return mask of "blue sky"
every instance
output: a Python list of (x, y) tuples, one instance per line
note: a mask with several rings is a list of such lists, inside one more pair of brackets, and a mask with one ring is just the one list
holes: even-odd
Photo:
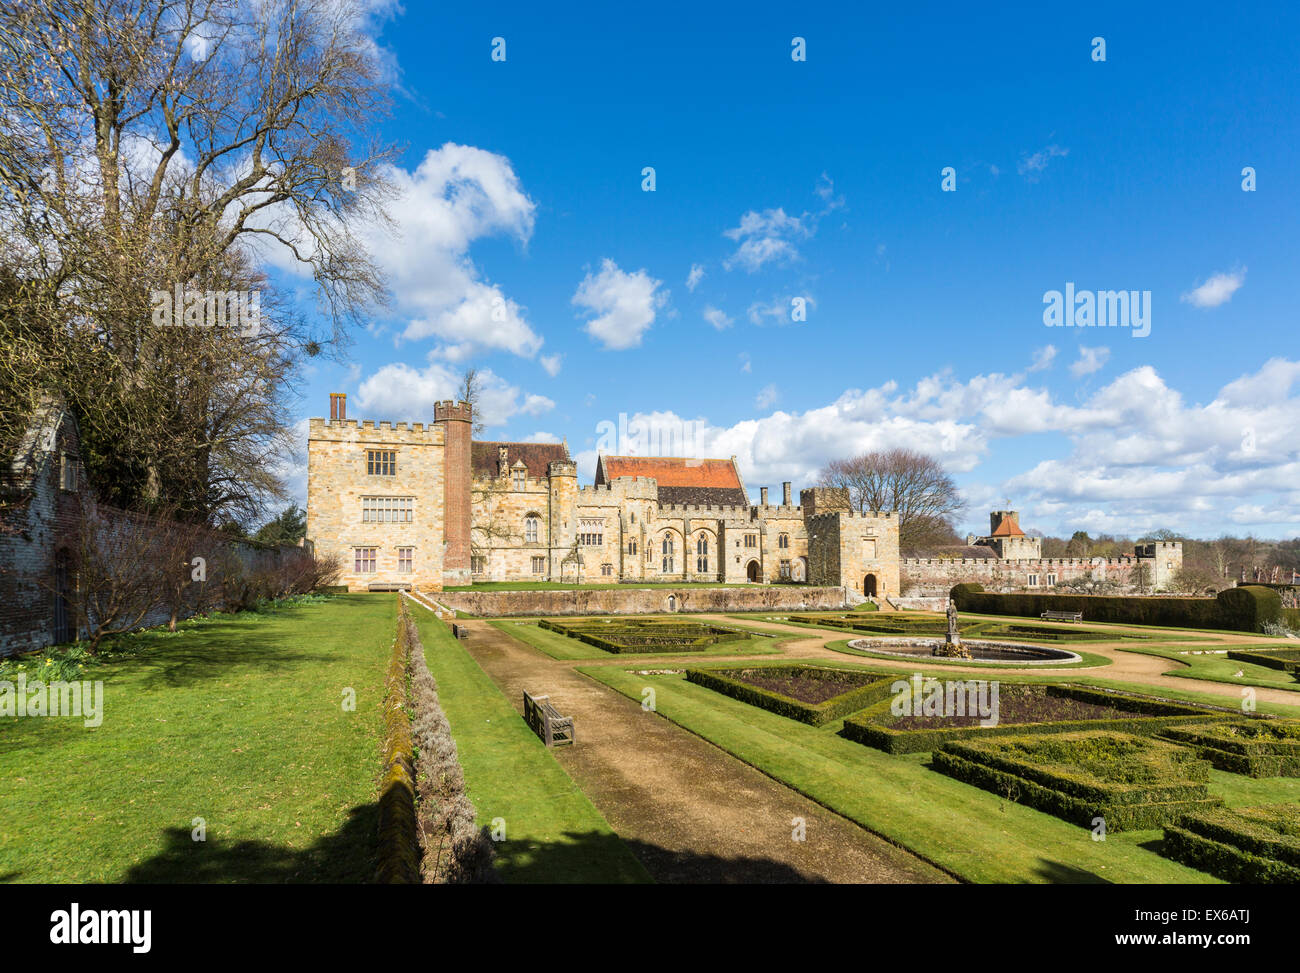
[[(682, 420), (699, 453), (738, 457), (748, 486), (808, 485), (826, 459), (902, 444), (934, 453), (958, 478), (970, 506), (959, 527), (978, 527), (1009, 498), (1029, 529), (1134, 532), (1166, 527), (1196, 536), (1300, 534), (1300, 365), (1294, 292), (1298, 266), (1296, 11), (1282, 6), (1232, 13), (1208, 4), (1146, 10), (1092, 3), (1086, 13), (1049, 12), (1043, 4), (955, 10), (813, 9), (807, 5), (431, 5), (375, 6), (370, 24), (394, 80), (394, 111), (382, 131), (407, 148), (398, 163), (400, 236), (374, 239), (394, 293), (391, 312), (357, 335), (347, 363), (316, 363), (305, 376), (300, 418), (325, 413), (328, 391), (347, 391), (352, 418), (427, 419), (467, 364), (486, 372), (486, 438), (565, 438), (589, 477), (602, 422), (643, 415), (669, 427)], [(1131, 328), (1047, 328), (1043, 295), (1070, 282), (1079, 290), (1150, 292), (1150, 335), (1135, 338)], [(793, 37), (806, 39), (806, 61), (791, 60)], [(955, 169), (956, 192), (941, 191), (943, 168)], [(1256, 170), (1257, 191), (1241, 190), (1245, 166)], [(806, 301), (806, 321), (790, 320), (794, 297)], [(1093, 37), (1105, 38), (1106, 61), (1092, 60)], [(642, 191), (645, 166), (655, 167), (655, 192)], [(494, 37), (505, 38), (505, 61), (491, 59)]]

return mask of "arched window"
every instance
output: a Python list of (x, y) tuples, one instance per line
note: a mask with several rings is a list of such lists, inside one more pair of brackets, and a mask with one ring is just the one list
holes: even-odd
[(709, 546), (708, 537), (706, 534), (702, 534), (697, 537), (696, 551), (697, 555), (697, 573), (708, 573), (708, 552)]
[(780, 533), (778, 540), (778, 548), (785, 549), (789, 548), (789, 537), (788, 533)]
[(540, 518), (534, 515), (530, 515), (525, 518), (525, 541), (528, 543), (535, 543), (539, 541)]
[(665, 574), (674, 571), (674, 544), (673, 535), (669, 534), (664, 534), (661, 545), (662, 565), (662, 570)]

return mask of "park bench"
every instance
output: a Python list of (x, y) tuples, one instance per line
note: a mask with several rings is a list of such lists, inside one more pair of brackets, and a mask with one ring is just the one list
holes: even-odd
[(381, 582), (373, 582), (368, 585), (367, 590), (371, 592), (382, 592), (405, 591), (411, 590), (411, 585), (407, 583)]
[(1040, 617), (1045, 620), (1078, 622), (1082, 622), (1082, 612), (1054, 611), (1050, 610), (1042, 613)]
[(573, 718), (563, 716), (550, 704), (548, 695), (534, 696), (524, 691), (524, 717), (528, 726), (541, 737), (547, 747), (574, 743), (575, 737)]

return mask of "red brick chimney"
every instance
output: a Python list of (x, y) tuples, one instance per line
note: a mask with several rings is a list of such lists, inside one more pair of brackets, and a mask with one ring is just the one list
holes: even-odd
[(444, 429), (444, 549), (443, 585), (462, 585), (471, 583), (471, 465), (472, 409), (468, 401), (435, 403), (434, 423)]
[(346, 393), (330, 393), (330, 421), (342, 421), (346, 419)]

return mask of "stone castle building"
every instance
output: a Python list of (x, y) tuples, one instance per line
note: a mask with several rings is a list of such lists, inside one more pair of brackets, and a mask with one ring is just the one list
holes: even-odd
[(345, 395), (331, 394), (331, 418), (309, 420), (307, 534), (319, 553), (336, 553), (344, 562), (342, 581), (353, 591), (400, 586), (430, 591), (480, 581), (541, 581), (575, 583), (808, 583), (844, 587), (867, 597), (886, 598), (899, 592), (898, 520), (890, 511), (867, 515), (850, 510), (846, 491), (828, 488), (803, 489), (796, 506), (787, 481), (779, 504), (770, 503), (766, 486), (752, 505), (735, 460), (600, 455), (593, 484), (581, 484), (566, 444), (474, 441), (469, 403), (438, 402), (432, 424), (347, 420)]
[(1127, 591), (1159, 591), (1167, 588), (1183, 566), (1182, 542), (1164, 541), (1136, 545), (1133, 554), (1114, 557), (1084, 557), (1042, 558), (1041, 538), (1028, 535), (1020, 528), (1018, 511), (1001, 510), (990, 513), (990, 534), (980, 537), (968, 534), (966, 548), (938, 552), (940, 556), (902, 558), (903, 595), (918, 598), (945, 598), (956, 583), (979, 582), (988, 590), (1003, 592), (1048, 589), (1071, 582), (1090, 582), (1117, 586)]

